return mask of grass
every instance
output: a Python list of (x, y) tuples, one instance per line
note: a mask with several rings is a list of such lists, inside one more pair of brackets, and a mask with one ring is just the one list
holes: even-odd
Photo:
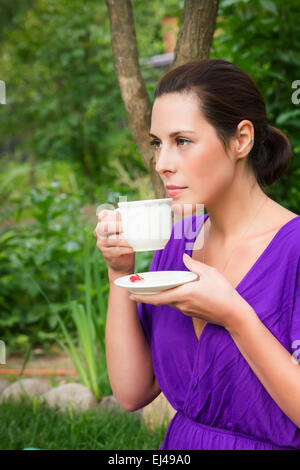
[(19, 403), (9, 399), (0, 404), (0, 450), (21, 450), (27, 447), (32, 447), (49, 450), (157, 450), (162, 443), (167, 427), (167, 423), (152, 431), (145, 426), (138, 413), (131, 413), (124, 411), (118, 412), (110, 410), (104, 411), (89, 411), (75, 413), (72, 409), (63, 413), (49, 408), (45, 403), (23, 397)]

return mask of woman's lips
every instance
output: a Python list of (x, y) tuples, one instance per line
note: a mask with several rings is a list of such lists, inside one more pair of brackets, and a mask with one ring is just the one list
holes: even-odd
[(184, 188), (176, 188), (170, 189), (172, 188), (167, 188), (168, 190), (168, 195), (170, 196), (174, 196), (180, 193), (186, 189), (187, 189), (186, 187)]

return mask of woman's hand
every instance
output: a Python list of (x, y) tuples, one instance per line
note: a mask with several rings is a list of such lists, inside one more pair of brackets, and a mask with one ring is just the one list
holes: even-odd
[(226, 278), (215, 268), (196, 260), (184, 254), (183, 261), (190, 271), (198, 274), (198, 279), (194, 281), (190, 282), (157, 294), (149, 294), (143, 295), (131, 294), (130, 298), (135, 301), (156, 305), (162, 305), (166, 304), (181, 311), (183, 313), (189, 316), (204, 319), (206, 322), (218, 324), (230, 330), (241, 317), (246, 309), (251, 309), (250, 305), (239, 294)]
[(117, 211), (105, 210), (98, 213), (98, 223), (93, 233), (97, 241), (97, 246), (101, 251), (104, 258), (108, 266), (108, 276), (111, 281), (126, 274), (134, 273), (135, 259), (135, 253), (132, 247), (128, 243), (125, 237), (121, 234), (123, 229), (122, 225), (121, 214)]

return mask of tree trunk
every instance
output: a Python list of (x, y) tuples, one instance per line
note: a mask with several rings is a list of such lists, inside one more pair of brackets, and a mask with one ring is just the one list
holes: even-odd
[[(149, 146), (149, 133), (151, 121), (151, 104), (139, 66), (136, 38), (132, 8), (130, 0), (106, 0), (110, 21), (111, 34), (115, 68), (118, 79), (122, 97), (127, 113), (131, 133), (142, 156), (145, 165), (149, 172), (156, 198), (168, 197), (161, 179), (155, 169), (155, 159), (152, 151)], [(216, 21), (218, 6), (218, 0), (185, 0), (183, 16), (175, 51), (175, 58), (171, 68), (192, 60), (198, 60), (209, 57), (209, 53), (213, 37)]]
[(174, 68), (187, 62), (194, 60), (199, 60), (209, 58), (209, 54), (213, 38), (215, 28), (218, 9), (218, 0), (185, 0), (184, 9), (174, 55), (175, 55), (174, 61), (171, 68)]
[(161, 179), (155, 170), (155, 164), (153, 152), (149, 145), (149, 133), (151, 121), (151, 104), (141, 72), (139, 67), (134, 22), (131, 4), (130, 0), (106, 0), (110, 19), (111, 34), (115, 68), (118, 79), (122, 97), (127, 113), (131, 133), (142, 156), (145, 165), (149, 172), (155, 193), (158, 198), (166, 197), (165, 189)]

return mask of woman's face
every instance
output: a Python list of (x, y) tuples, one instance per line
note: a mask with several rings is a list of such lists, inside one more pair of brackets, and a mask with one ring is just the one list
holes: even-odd
[(199, 208), (199, 204), (208, 204), (222, 195), (231, 182), (234, 176), (234, 162), (226, 153), (222, 142), (217, 136), (214, 127), (206, 121), (200, 110), (198, 98), (192, 93), (168, 93), (156, 99), (153, 106), (150, 135), (150, 142), (155, 151), (156, 170), (159, 174), (165, 186), (172, 185), (187, 188), (176, 193), (169, 193), (169, 197), (173, 198), (173, 210), (183, 209), (185, 204), (191, 205), (193, 214)]

